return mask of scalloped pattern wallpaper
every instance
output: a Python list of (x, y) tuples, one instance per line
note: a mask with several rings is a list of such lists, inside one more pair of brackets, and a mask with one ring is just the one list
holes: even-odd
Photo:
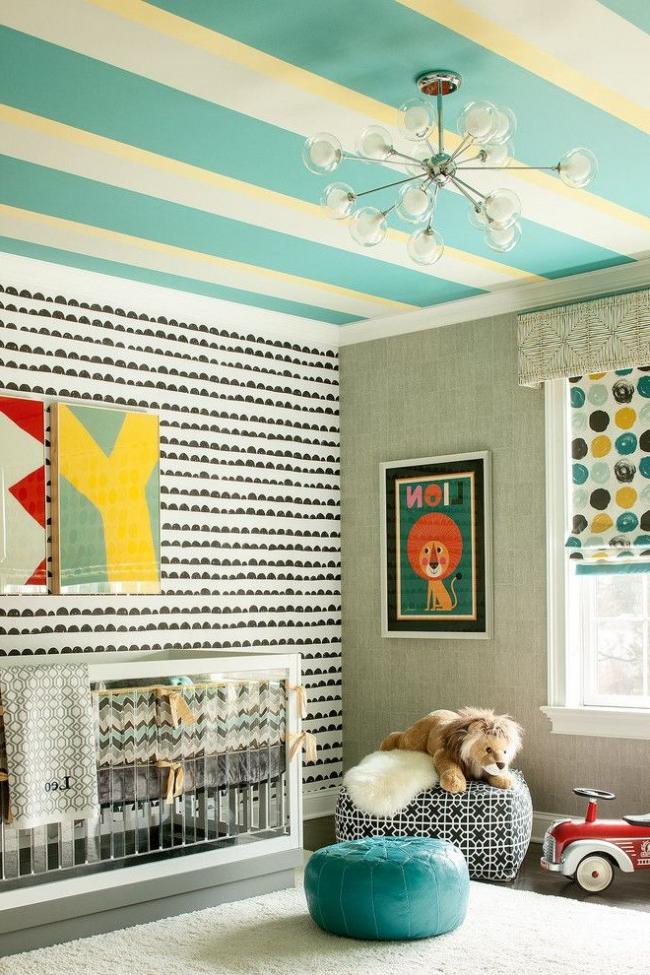
[(0, 286), (0, 390), (5, 394), (34, 394), (47, 399), (103, 403), (151, 410), (160, 417), (161, 461), (161, 596), (0, 596), (0, 651), (1, 655), (160, 648), (254, 650), (276, 647), (302, 651), (309, 712), (304, 728), (317, 736), (320, 758), (303, 770), (306, 793), (338, 785), (341, 773), (341, 695), (338, 359), (334, 350), (206, 325), (152, 317), (124, 309), (81, 303), (73, 299)]

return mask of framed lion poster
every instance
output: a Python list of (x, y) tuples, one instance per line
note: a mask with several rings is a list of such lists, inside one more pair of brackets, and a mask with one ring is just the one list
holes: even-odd
[(472, 453), (407, 460), (380, 465), (382, 560), (382, 637), (421, 638), (491, 638), (492, 618), (490, 458), (489, 451)]

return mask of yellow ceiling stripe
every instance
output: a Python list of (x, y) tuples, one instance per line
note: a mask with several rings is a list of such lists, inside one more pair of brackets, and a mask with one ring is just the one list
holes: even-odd
[[(3, 215), (11, 218), (36, 221), (57, 227), (62, 230), (72, 230), (103, 239), (111, 240), (128, 245), (133, 245), (174, 257), (183, 257), (202, 262), (212, 266), (242, 272), (246, 272), (281, 282), (336, 294), (342, 297), (389, 307), (402, 311), (413, 311), (417, 306), (356, 291), (332, 284), (311, 279), (198, 251), (194, 251), (165, 243), (42, 213), (23, 209), (0, 203), (0, 219)], [(325, 307), (321, 300), (312, 297), (311, 302), (315, 305)], [(286, 300), (301, 300), (286, 297)]]
[(175, 38), (183, 42), (248, 68), (253, 71), (311, 93), (347, 108), (381, 120), (384, 124), (394, 125), (396, 114), (395, 108), (285, 61), (229, 37), (139, 0), (87, 0), (92, 4), (151, 29)]
[[(328, 100), (346, 109), (352, 109), (386, 125), (394, 127), (396, 118), (395, 108), (334, 82), (221, 34), (138, 0), (87, 0), (87, 2), (150, 29), (244, 66), (252, 70)], [(581, 189), (580, 193), (583, 203), (617, 220), (636, 225), (645, 231), (650, 230), (650, 218)], [(518, 171), (517, 178), (534, 183), (557, 196), (575, 201), (575, 193), (554, 176), (532, 171)], [(433, 0), (398, 0), (433, 18)], [(461, 139), (456, 132), (445, 130), (445, 144), (453, 150)], [(461, 9), (453, 0), (435, 0), (436, 20), (439, 12), (451, 6)], [(467, 16), (466, 8), (462, 8), (462, 20)], [(522, 43), (518, 37), (513, 41), (517, 47)]]
[[(0, 105), (0, 120), (58, 138), (148, 167), (173, 173), (185, 179), (198, 181), (239, 194), (266, 201), (318, 219), (328, 219), (320, 206), (268, 189), (118, 141), (5, 105)], [(546, 279), (526, 271), (461, 250), (446, 246), (445, 254), (460, 262), (493, 271), (498, 277), (509, 276), (515, 281), (541, 281)], [(388, 235), (405, 246), (409, 234), (392, 228)]]
[(396, 0), (402, 5), (426, 17), (439, 23), (485, 48), (499, 55), (646, 133), (650, 133), (650, 111), (533, 44), (463, 5), (462, 0)]

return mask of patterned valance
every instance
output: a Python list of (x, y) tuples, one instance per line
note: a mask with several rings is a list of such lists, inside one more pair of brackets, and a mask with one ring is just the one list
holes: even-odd
[(624, 368), (650, 361), (650, 291), (643, 290), (550, 309), (518, 315), (519, 385), (535, 386), (546, 380)]
[(650, 559), (650, 366), (578, 377), (566, 383), (570, 404), (570, 441), (572, 484), (571, 521), (567, 542), (572, 558), (597, 563), (625, 560), (644, 561)]

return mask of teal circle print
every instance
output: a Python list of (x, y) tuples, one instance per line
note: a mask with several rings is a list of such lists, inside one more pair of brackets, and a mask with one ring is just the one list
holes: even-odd
[(636, 530), (639, 524), (637, 515), (629, 511), (623, 513), (617, 518), (616, 525), (618, 532), (630, 532)]
[(650, 545), (650, 535), (643, 534), (638, 536), (634, 540), (634, 545), (639, 547), (646, 546)]
[(573, 413), (571, 419), (572, 429), (574, 433), (582, 433), (586, 429), (587, 423), (587, 419), (584, 413), (578, 411)]
[(579, 387), (572, 387), (570, 391), (570, 400), (572, 408), (579, 408), (583, 406), (585, 402), (585, 394), (583, 390)]
[(584, 484), (588, 478), (589, 474), (588, 468), (581, 464), (577, 463), (573, 465), (573, 483), (579, 485)]
[(611, 475), (611, 471), (609, 465), (605, 462), (600, 461), (593, 464), (591, 471), (592, 480), (597, 484), (604, 484), (608, 482)]
[(628, 369), (623, 369), (615, 370), (615, 374), (618, 376), (623, 376), (631, 374), (633, 370), (630, 368), (626, 368)]
[(637, 389), (640, 395), (646, 398), (650, 398), (650, 375), (643, 375), (638, 381), (637, 385)]
[(577, 548), (581, 548), (581, 540), (572, 535), (567, 538), (566, 547)]
[(606, 402), (608, 395), (607, 387), (602, 384), (596, 384), (590, 387), (588, 395), (589, 402), (593, 405), (600, 406)]
[(628, 455), (635, 452), (637, 445), (637, 438), (635, 434), (627, 432), (616, 438), (615, 446), (619, 454), (624, 455)]
[(639, 466), (639, 470), (642, 476), (650, 479), (650, 457), (644, 457), (640, 462)]
[(588, 503), (589, 493), (586, 488), (581, 488), (579, 487), (574, 489), (573, 494), (573, 510), (578, 511), (584, 509)]

